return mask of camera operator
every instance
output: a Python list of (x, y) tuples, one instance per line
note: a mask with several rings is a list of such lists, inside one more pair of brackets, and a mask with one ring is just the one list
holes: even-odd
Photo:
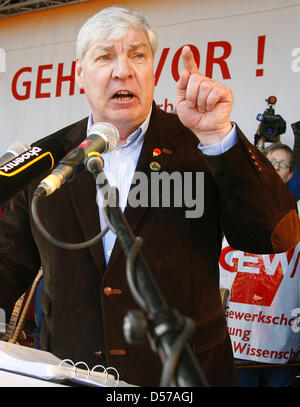
[(286, 123), (280, 114), (275, 114), (274, 106), (278, 99), (274, 96), (270, 96), (265, 100), (268, 104), (267, 108), (262, 115), (260, 112), (257, 116), (257, 120), (260, 121), (257, 131), (254, 138), (254, 145), (262, 151), (265, 147), (265, 142), (276, 143), (280, 142), (280, 135), (286, 133)]
[[(256, 118), (260, 122), (254, 137), (254, 145), (263, 153), (265, 149), (265, 143), (272, 143), (277, 144), (281, 143), (280, 136), (286, 132), (286, 123), (282, 116), (275, 113), (274, 107), (277, 101), (276, 96), (270, 96), (265, 100), (268, 104), (268, 107), (263, 114), (259, 113)], [(294, 142), (295, 162), (291, 176), (287, 183), (288, 188), (298, 201), (300, 198), (300, 121), (291, 125), (294, 133), (295, 138)]]

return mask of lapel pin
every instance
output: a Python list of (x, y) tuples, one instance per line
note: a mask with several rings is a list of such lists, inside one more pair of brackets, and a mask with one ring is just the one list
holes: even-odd
[(159, 156), (161, 154), (161, 150), (158, 148), (154, 148), (153, 153), (153, 158), (155, 156)]
[(155, 162), (151, 162), (150, 165), (150, 169), (153, 171), (159, 171), (161, 169), (161, 165), (157, 162), (153, 161)]

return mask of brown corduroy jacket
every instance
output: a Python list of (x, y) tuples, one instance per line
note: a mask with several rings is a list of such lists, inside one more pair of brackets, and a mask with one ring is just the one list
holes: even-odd
[[(144, 172), (149, 179), (152, 172), (150, 164), (154, 161), (159, 164), (160, 172), (204, 173), (203, 215), (197, 218), (187, 218), (188, 207), (127, 207), (124, 214), (135, 235), (143, 238), (142, 252), (162, 295), (169, 306), (178, 310), (181, 315), (192, 318), (196, 327), (191, 339), (191, 345), (210, 385), (234, 385), (235, 381), (232, 353), (219, 293), (218, 262), (223, 232), (232, 247), (254, 253), (285, 252), (299, 240), (298, 219), (295, 201), (271, 165), (237, 128), (239, 142), (228, 151), (218, 156), (205, 156), (197, 149), (198, 139), (180, 123), (176, 115), (168, 114), (153, 106), (152, 115), (136, 170)], [(162, 363), (146, 341), (141, 345), (127, 345), (123, 332), (123, 319), (128, 310), (138, 308), (128, 287), (125, 270), (126, 258), (117, 240), (108, 265), (105, 265), (102, 244), (98, 243), (89, 248), (75, 251), (62, 249), (48, 242), (39, 232), (32, 218), (30, 207), (32, 194), (40, 180), (32, 183), (9, 202), (0, 223), (0, 306), (9, 312), (17, 298), (29, 287), (41, 264), (44, 274), (43, 310), (45, 314), (41, 336), (41, 346), (59, 357), (88, 362), (89, 366), (105, 362), (118, 370), (121, 379), (133, 384), (148, 386), (159, 386)], [(81, 242), (95, 236), (100, 231), (99, 212), (96, 201), (96, 185), (92, 175), (84, 169), (72, 182), (67, 182), (52, 195), (39, 202), (38, 211), (44, 226), (53, 237), (66, 242)], [(66, 153), (86, 138), (87, 118), (49, 136), (63, 143)], [(153, 157), (154, 148), (159, 148), (162, 153)], [(194, 184), (194, 192), (201, 186)]]

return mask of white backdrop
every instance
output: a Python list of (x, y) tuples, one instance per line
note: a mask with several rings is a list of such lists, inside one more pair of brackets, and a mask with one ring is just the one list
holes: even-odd
[[(293, 146), (293, 136), (290, 125), (300, 119), (299, 102), (300, 92), (300, 0), (252, 0), (183, 0), (179, 1), (153, 0), (149, 1), (123, 1), (122, 4), (143, 10), (158, 30), (160, 41), (155, 61), (156, 81), (155, 101), (170, 112), (174, 107), (176, 77), (181, 68), (178, 58), (183, 45), (190, 44), (200, 61), (200, 71), (222, 81), (233, 89), (234, 101), (232, 120), (236, 121), (252, 143), (258, 123), (256, 116), (267, 108), (265, 99), (272, 94), (279, 98), (274, 110), (287, 121), (287, 133), (281, 137), (281, 141)], [(30, 143), (86, 116), (89, 110), (85, 97), (74, 84), (72, 73), (75, 59), (74, 46), (77, 31), (86, 19), (105, 6), (121, 2), (92, 1), (84, 3), (0, 20), (0, 154), (13, 142), (23, 140)]]

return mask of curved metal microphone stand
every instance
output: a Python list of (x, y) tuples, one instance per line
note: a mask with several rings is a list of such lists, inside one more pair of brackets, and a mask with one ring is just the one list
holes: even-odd
[(105, 208), (105, 215), (108, 225), (118, 237), (123, 250), (127, 258), (127, 277), (132, 294), (147, 316), (143, 317), (138, 311), (133, 315), (128, 315), (125, 321), (125, 328), (133, 320), (138, 326), (136, 331), (131, 334), (127, 334), (127, 338), (137, 336), (137, 340), (142, 339), (138, 332), (145, 330), (153, 350), (159, 354), (163, 364), (163, 371), (161, 381), (161, 386), (195, 387), (208, 386), (206, 379), (187, 340), (191, 334), (194, 326), (190, 319), (181, 317), (177, 312), (168, 307), (152, 277), (151, 272), (143, 256), (139, 250), (142, 241), (135, 237), (117, 203), (117, 190), (110, 187), (103, 171), (103, 159), (97, 155), (89, 158), (86, 163), (86, 167), (93, 175), (97, 183), (97, 177), (101, 174), (101, 179), (105, 181), (102, 186), (98, 185), (107, 204)]

